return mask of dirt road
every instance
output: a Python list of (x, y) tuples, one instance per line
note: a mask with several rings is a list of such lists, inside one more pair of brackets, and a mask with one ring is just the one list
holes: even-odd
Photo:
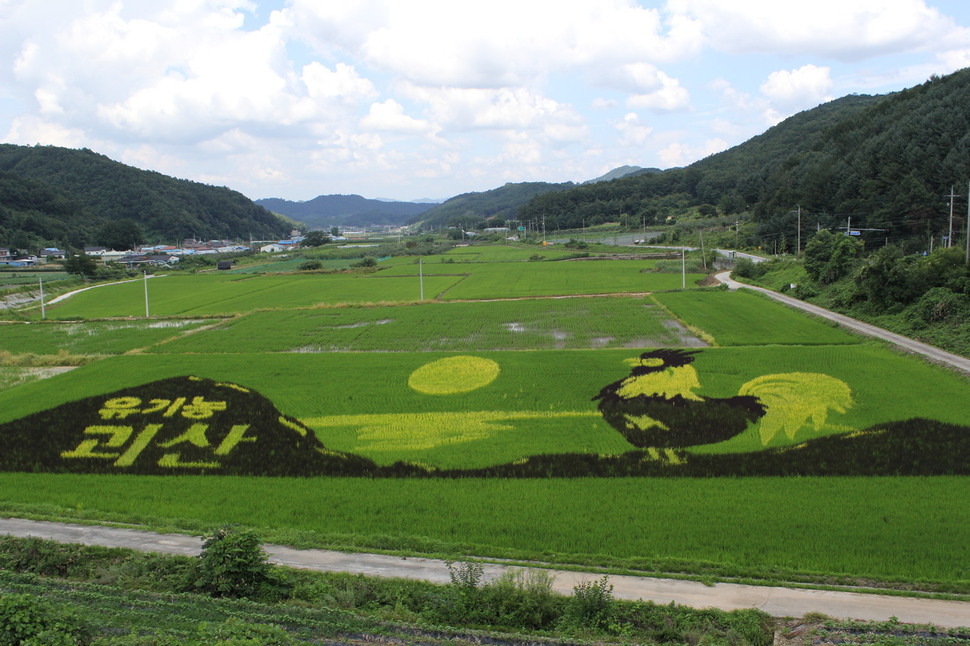
[(891, 332), (875, 326), (774, 291), (759, 287), (740, 283), (731, 279), (729, 270), (714, 275), (718, 280), (732, 289), (745, 288), (760, 292), (776, 300), (792, 307), (835, 322), (846, 328), (865, 335), (884, 340), (906, 351), (921, 355), (934, 362), (970, 375), (970, 359), (950, 353), (930, 345)]
[[(758, 608), (776, 617), (800, 617), (809, 612), (820, 612), (832, 617), (882, 621), (895, 617), (906, 623), (932, 624), (941, 627), (970, 626), (970, 602), (906, 598), (873, 594), (720, 583), (709, 586), (698, 582), (644, 577), (614, 575), (609, 577), (616, 598), (635, 600), (640, 599), (665, 604), (672, 602), (699, 608), (713, 607), (728, 610), (746, 608)], [(201, 539), (197, 537), (100, 526), (75, 525), (0, 517), (0, 533), (21, 537), (32, 536), (63, 542), (126, 548), (142, 551), (195, 556), (201, 551)], [(276, 545), (264, 545), (272, 563), (290, 567), (323, 571), (359, 573), (370, 576), (417, 579), (440, 583), (450, 582), (448, 564), (443, 560), (368, 554), (346, 553), (323, 550), (299, 550)], [(597, 573), (545, 570), (555, 577), (554, 590), (568, 595), (577, 583), (599, 578)], [(522, 569), (498, 564), (485, 564), (484, 569), (485, 578), (490, 580), (508, 569)]]

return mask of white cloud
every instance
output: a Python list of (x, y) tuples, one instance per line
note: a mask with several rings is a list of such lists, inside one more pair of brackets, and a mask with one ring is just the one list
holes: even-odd
[(307, 89), (309, 97), (322, 105), (331, 102), (337, 102), (349, 105), (354, 105), (362, 101), (373, 99), (379, 94), (372, 82), (359, 76), (353, 67), (344, 63), (337, 63), (333, 71), (319, 62), (315, 61), (304, 66), (301, 78)]
[(305, 40), (327, 54), (339, 49), (419, 85), (483, 88), (524, 85), (553, 73), (588, 68), (606, 63), (623, 64), (645, 60), (660, 61), (675, 60), (699, 51), (699, 32), (694, 20), (680, 16), (666, 25), (657, 9), (643, 7), (629, 0), (529, 0), (495, 0), (489, 3), (463, 3), (450, 0), (410, 0), (407, 4), (390, 0), (362, 0), (350, 3), (317, 2), (313, 0), (292, 0), (287, 10)]
[(361, 125), (365, 130), (386, 131), (390, 132), (413, 133), (428, 132), (432, 127), (429, 122), (411, 117), (405, 114), (403, 106), (392, 98), (383, 102), (371, 104), (368, 114), (361, 121)]
[(728, 143), (722, 139), (716, 138), (705, 141), (702, 145), (697, 146), (681, 142), (672, 142), (662, 149), (658, 154), (665, 167), (679, 167), (724, 150), (729, 147)]
[(461, 88), (428, 88), (405, 84), (401, 91), (410, 99), (426, 104), (430, 119), (443, 130), (454, 132), (482, 130), (502, 130), (529, 131), (555, 141), (579, 140), (589, 135), (583, 119), (571, 106), (563, 104), (526, 88), (469, 89)]
[(794, 109), (811, 107), (832, 99), (830, 95), (833, 85), (830, 75), (831, 69), (827, 67), (820, 67), (810, 64), (794, 70), (781, 70), (772, 72), (760, 87), (761, 92), (775, 105)]
[(674, 15), (701, 23), (707, 39), (716, 49), (734, 53), (757, 52), (792, 54), (808, 53), (827, 56), (840, 60), (856, 60), (891, 52), (933, 49), (945, 42), (966, 41), (968, 30), (958, 27), (936, 9), (927, 6), (925, 0), (815, 0), (811, 2), (779, 2), (775, 0), (668, 0), (668, 8)]
[(4, 138), (7, 142), (24, 145), (43, 144), (77, 148), (91, 145), (88, 138), (83, 131), (66, 127), (59, 123), (31, 115), (23, 115), (12, 120), (11, 124)]
[(638, 115), (634, 113), (627, 113), (623, 119), (615, 124), (615, 127), (620, 134), (621, 145), (641, 147), (648, 141), (653, 131), (652, 127), (640, 123)]
[(643, 108), (658, 111), (673, 111), (685, 109), (689, 106), (690, 100), (688, 91), (680, 85), (679, 81), (668, 76), (662, 72), (658, 72), (657, 77), (661, 87), (654, 91), (648, 93), (633, 95), (627, 99), (627, 106), (631, 108)]

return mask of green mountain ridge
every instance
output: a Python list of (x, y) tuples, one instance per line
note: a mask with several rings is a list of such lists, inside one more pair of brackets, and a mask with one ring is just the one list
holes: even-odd
[[(947, 204), (944, 198), (953, 187), (965, 186), (970, 177), (970, 68), (944, 77), (934, 77), (919, 86), (882, 96), (850, 95), (797, 114), (744, 143), (680, 169), (627, 177), (536, 196), (517, 211), (520, 220), (543, 218), (564, 229), (626, 219), (656, 225), (707, 205), (707, 212), (753, 219), (756, 224), (747, 245), (773, 244), (778, 251), (795, 251), (797, 219), (801, 215), (803, 236), (822, 228), (854, 228), (875, 229), (870, 244), (896, 243), (912, 251), (924, 250), (933, 235), (938, 246), (947, 228)], [(962, 224), (956, 230), (962, 236)]]
[(21, 248), (33, 248), (50, 244), (78, 248), (99, 243), (99, 232), (106, 224), (130, 220), (140, 227), (147, 241), (172, 241), (191, 237), (201, 239), (276, 239), (288, 235), (292, 225), (233, 190), (170, 177), (157, 172), (140, 170), (86, 149), (79, 150), (50, 146), (21, 146), (0, 143), (0, 245)]

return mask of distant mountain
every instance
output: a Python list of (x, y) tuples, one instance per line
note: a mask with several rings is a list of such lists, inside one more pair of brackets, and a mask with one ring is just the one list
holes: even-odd
[(528, 183), (508, 183), (501, 187), (487, 191), (462, 194), (445, 201), (412, 221), (421, 221), (422, 227), (426, 228), (456, 226), (476, 226), (485, 221), (514, 219), (518, 217), (518, 208), (535, 196), (546, 193), (562, 191), (577, 186), (571, 182), (558, 184), (538, 182)]
[(137, 169), (86, 149), (79, 150), (50, 146), (21, 146), (0, 143), (0, 245), (27, 249), (49, 245), (79, 248), (88, 245), (101, 244), (99, 237), (106, 226), (121, 221), (136, 223), (147, 241), (169, 241), (191, 237), (203, 239), (271, 239), (286, 236), (292, 226), (236, 191), (170, 177), (156, 172)]
[(663, 172), (659, 168), (644, 168), (637, 166), (624, 165), (614, 169), (603, 175), (597, 178), (582, 182), (585, 184), (608, 181), (634, 175)]
[(399, 202), (364, 198), (359, 195), (321, 195), (308, 201), (291, 201), (279, 198), (258, 199), (255, 203), (273, 211), (304, 223), (312, 228), (327, 228), (338, 226), (401, 225), (434, 207), (434, 203)]

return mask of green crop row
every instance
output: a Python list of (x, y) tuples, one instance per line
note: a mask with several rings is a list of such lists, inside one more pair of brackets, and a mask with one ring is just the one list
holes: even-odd
[(792, 580), (804, 575), (856, 577), (965, 584), (970, 578), (970, 545), (965, 539), (966, 501), (970, 495), (970, 477), (901, 478), (533, 479), (466, 479), (452, 480), (341, 478), (265, 478), (186, 476), (177, 477), (1, 473), (0, 484), (7, 514), (36, 508), (57, 514), (198, 530), (230, 522), (258, 528), (267, 540), (354, 550), (386, 549), (457, 555), (470, 554), (618, 566), (655, 571), (704, 573), (716, 576), (758, 576)]
[(354, 351), (458, 351), (615, 348), (648, 348), (678, 345), (683, 341), (671, 331), (662, 312), (643, 298), (605, 298), (538, 299), (523, 301), (431, 303), (407, 306), (330, 308), (257, 312), (227, 321), (209, 331), (189, 335), (158, 346), (152, 351), (167, 353), (312, 352)]

